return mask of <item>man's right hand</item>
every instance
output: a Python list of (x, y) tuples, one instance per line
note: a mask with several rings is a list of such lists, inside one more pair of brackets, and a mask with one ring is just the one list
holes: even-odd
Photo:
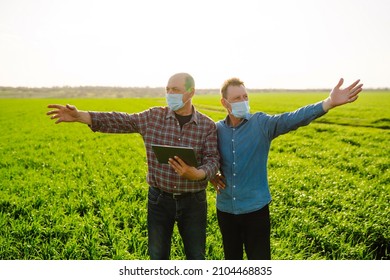
[(74, 106), (72, 105), (67, 104), (66, 106), (55, 104), (51, 104), (47, 107), (56, 109), (48, 112), (47, 111), (47, 115), (52, 115), (50, 119), (58, 119), (55, 123), (57, 124), (63, 122), (79, 122), (84, 123), (90, 125), (92, 124), (90, 116), (88, 112), (80, 111)]
[(222, 174), (218, 173), (217, 173), (215, 177), (212, 179), (210, 181), (214, 187), (218, 194), (219, 194), (221, 190), (225, 189), (225, 185), (224, 180), (225, 179)]

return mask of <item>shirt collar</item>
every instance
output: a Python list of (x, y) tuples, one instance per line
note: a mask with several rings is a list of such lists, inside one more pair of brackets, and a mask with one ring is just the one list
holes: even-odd
[[(251, 115), (252, 114), (247, 114), (241, 121), (239, 125), (234, 128), (237, 128), (241, 126), (241, 125), (245, 123), (250, 119)], [(232, 128), (231, 124), (230, 126), (230, 121), (229, 116), (228, 114), (224, 120), (224, 124), (228, 127)]]
[[(194, 106), (192, 104), (192, 116), (190, 121), (188, 122), (195, 122), (193, 123), (198, 124), (198, 117), (197, 112)], [(167, 106), (168, 112), (166, 115), (166, 118), (176, 118), (175, 113), (173, 110), (168, 107)]]

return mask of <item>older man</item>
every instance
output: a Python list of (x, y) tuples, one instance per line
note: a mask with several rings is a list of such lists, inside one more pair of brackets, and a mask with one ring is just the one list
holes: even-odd
[[(217, 171), (219, 167), (219, 157), (217, 148), (216, 124), (208, 117), (198, 112), (192, 104), (192, 98), (195, 93), (195, 86), (194, 79), (187, 73), (178, 73), (169, 78), (166, 88), (167, 107), (154, 107), (142, 112), (133, 114), (113, 112), (95, 112), (79, 111), (73, 106), (51, 105), (47, 107), (56, 109), (47, 113), (53, 119), (58, 119), (55, 123), (68, 122), (80, 122), (89, 125), (92, 130), (107, 133), (140, 133), (144, 139), (147, 155), (148, 168), (147, 181), (149, 185), (148, 204), (148, 246), (151, 259), (169, 259), (173, 229), (176, 222), (183, 241), (187, 259), (205, 259), (207, 205), (205, 189), (208, 182)], [(176, 146), (185, 146), (194, 148), (197, 160), (201, 164), (197, 167), (189, 166), (179, 158), (170, 159), (169, 164), (160, 164), (152, 150), (152, 144)]]

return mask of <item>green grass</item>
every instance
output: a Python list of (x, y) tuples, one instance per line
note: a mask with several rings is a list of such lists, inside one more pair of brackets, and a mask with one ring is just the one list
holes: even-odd
[[(147, 259), (146, 205), (147, 201), (146, 159), (142, 138), (138, 135), (119, 135), (92, 133), (87, 126), (79, 124), (55, 124), (45, 114), (49, 103), (71, 103), (84, 110), (137, 112), (152, 106), (164, 106), (164, 98), (135, 99), (0, 99), (0, 259)], [(389, 259), (390, 229), (390, 181), (389, 162), (390, 92), (363, 92), (357, 102), (333, 110), (308, 126), (275, 139), (272, 145), (268, 164), (270, 185), (273, 201), (270, 206), (272, 223), (271, 242), (273, 259)], [(272, 114), (289, 111), (327, 97), (326, 93), (266, 93), (250, 95), (251, 112), (262, 111)], [(207, 259), (223, 259), (221, 239), (215, 213), (215, 192), (209, 185), (208, 196)], [(216, 120), (224, 118), (225, 114), (216, 95), (203, 95), (194, 97), (194, 102), (199, 110)], [(183, 247), (176, 228), (172, 248), (172, 259), (184, 259)]]

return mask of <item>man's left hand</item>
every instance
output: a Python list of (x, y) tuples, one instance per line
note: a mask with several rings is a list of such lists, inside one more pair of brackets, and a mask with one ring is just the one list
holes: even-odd
[(180, 176), (189, 180), (201, 180), (205, 179), (206, 175), (204, 170), (195, 168), (195, 167), (187, 165), (183, 160), (176, 156), (174, 158), (170, 158), (168, 162), (169, 164), (175, 171)]
[(353, 102), (358, 98), (358, 94), (363, 90), (362, 88), (363, 84), (359, 84), (360, 80), (357, 80), (345, 89), (341, 89), (342, 83), (343, 85), (344, 80), (345, 79), (341, 78), (338, 83), (333, 89), (330, 93), (329, 97), (323, 102), (323, 108), (326, 112), (335, 107), (349, 103)]

